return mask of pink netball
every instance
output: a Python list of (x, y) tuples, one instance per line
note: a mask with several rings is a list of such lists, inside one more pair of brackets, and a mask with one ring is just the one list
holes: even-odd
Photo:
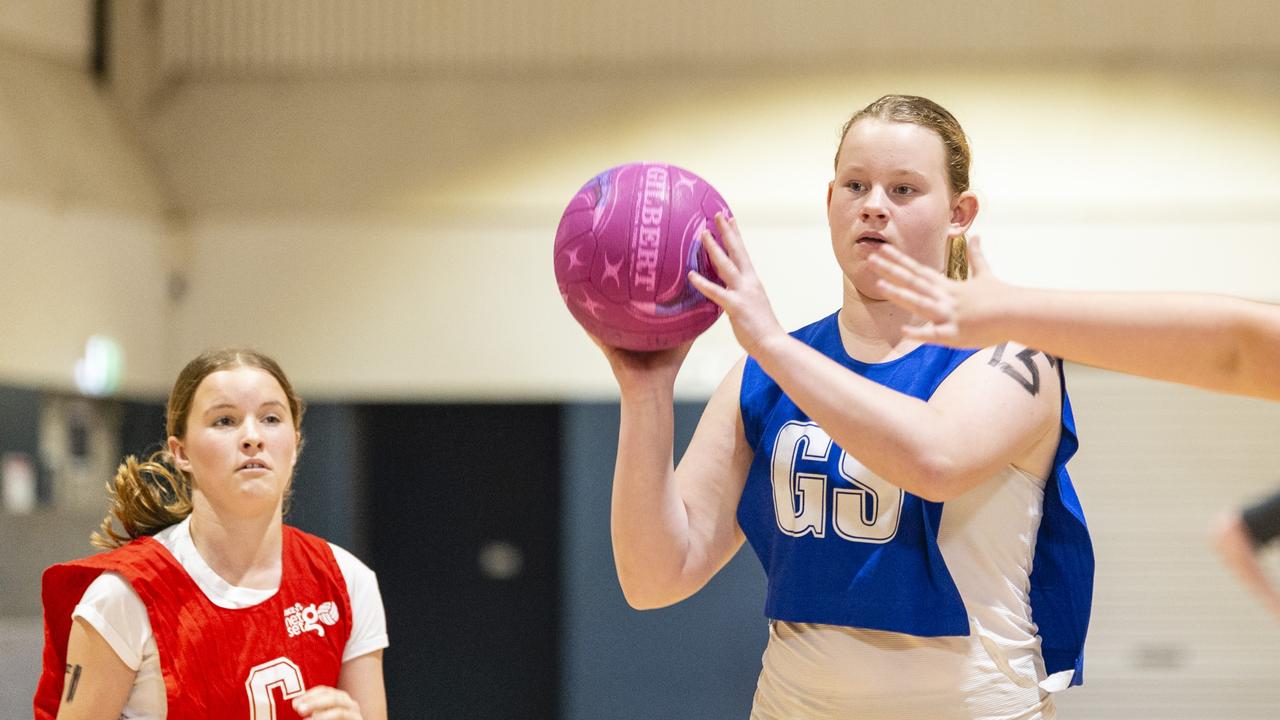
[(717, 212), (731, 215), (721, 195), (699, 176), (682, 168), (662, 163), (630, 163), (607, 169), (585, 184), (570, 201), (561, 218), (554, 243), (554, 269), (561, 295), (574, 318), (590, 333), (609, 346), (642, 351), (670, 348), (696, 337), (714, 323), (722, 310), (688, 283), (687, 272), (691, 269), (720, 282), (698, 238), (703, 228), (709, 229), (716, 242), (722, 242), (713, 219)]

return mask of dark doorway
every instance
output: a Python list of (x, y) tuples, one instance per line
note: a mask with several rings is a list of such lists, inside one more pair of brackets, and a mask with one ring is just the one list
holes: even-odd
[(378, 573), (387, 614), (391, 645), (384, 658), (390, 717), (463, 717), (477, 720), (521, 718), (553, 720), (558, 714), (559, 659), (560, 409), (558, 405), (461, 404), (405, 405), (361, 405), (360, 474), (365, 476), (363, 505), (370, 564)]

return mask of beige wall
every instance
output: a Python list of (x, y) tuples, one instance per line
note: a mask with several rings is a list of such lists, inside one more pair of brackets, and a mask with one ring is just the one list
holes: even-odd
[(174, 372), (169, 361), (170, 318), (166, 293), (165, 235), (163, 226), (152, 218), (96, 209), (55, 207), (27, 199), (0, 199), (0, 257), (3, 265), (0, 300), (0, 382), (70, 389), (76, 360), (83, 355), (86, 340), (93, 334), (107, 334), (121, 344), (127, 362), (121, 390), (128, 394), (153, 394), (167, 390), (165, 377)]
[[(966, 122), (975, 148), (974, 184), (985, 206), (976, 225), (998, 270), (1010, 279), (1039, 285), (1137, 290), (1184, 289), (1280, 300), (1272, 272), (1280, 260), (1280, 123), (1280, 88), (1254, 88), (1251, 74), (1118, 74), (1114, 77), (986, 71), (952, 80), (905, 74), (854, 83), (830, 75), (790, 81), (750, 79), (629, 84), (547, 79), (458, 83), (303, 82), (285, 94), (272, 82), (208, 82), (185, 87), (153, 122), (159, 149), (191, 214), (190, 296), (180, 311), (178, 349), (186, 356), (207, 345), (246, 341), (281, 354), (304, 387), (327, 394), (366, 396), (609, 396), (614, 391), (607, 368), (560, 304), (551, 271), (550, 248), (562, 205), (580, 184), (604, 167), (635, 159), (661, 159), (693, 169), (717, 185), (735, 211), (784, 322), (794, 327), (828, 312), (839, 302), (839, 280), (829, 254), (823, 202), (837, 128), (852, 107), (891, 87), (938, 97)], [(706, 394), (738, 354), (728, 329), (718, 327), (696, 346), (680, 385), (686, 394)]]
[[(1009, 31), (1022, 12), (997, 3), (968, 9), (977, 35), (967, 37), (922, 20), (883, 23), (874, 40), (840, 64), (830, 58), (845, 45), (824, 31), (810, 45), (778, 40), (735, 55), (732, 38), (752, 38), (765, 5), (725, 20), (724, 34), (701, 51), (670, 44), (636, 17), (621, 60), (586, 71), (536, 51), (557, 29), (529, 19), (527, 39), (495, 56), (459, 41), (445, 55), (408, 41), (397, 58), (362, 50), (376, 24), (347, 22), (351, 35), (330, 55), (307, 54), (303, 35), (287, 35), (298, 55), (264, 53), (262, 43), (181, 46), (171, 38), (246, 26), (245, 6), (117, 3), (111, 93), (97, 89), (68, 57), (80, 23), (54, 34), (33, 20), (9, 37), (50, 35), (44, 55), (11, 47), (0, 70), (0, 154), (10, 161), (0, 181), (7, 306), (43, 296), (42, 314), (4, 320), (8, 349), (0, 350), (0, 376), (62, 385), (88, 332), (115, 332), (125, 341), (132, 389), (161, 390), (180, 361), (211, 345), (250, 344), (282, 357), (305, 392), (354, 397), (592, 397), (614, 392), (605, 365), (560, 305), (549, 265), (550, 246), (562, 204), (582, 182), (604, 167), (636, 159), (661, 159), (691, 168), (718, 186), (737, 214), (784, 323), (797, 326), (832, 309), (839, 299), (822, 204), (837, 128), (851, 110), (887, 90), (934, 96), (957, 113), (974, 139), (974, 182), (984, 207), (976, 225), (999, 272), (1013, 281), (1078, 288), (1203, 290), (1280, 301), (1270, 270), (1280, 262), (1280, 87), (1273, 82), (1277, 43), (1264, 34), (1236, 31), (1268, 21), (1270, 10), (1239, 3), (1232, 21), (1201, 17), (1193, 5), (1134, 3), (1086, 42), (1076, 31), (1094, 22), (1077, 8), (1053, 5), (1023, 37)], [(722, 322), (695, 349), (679, 386), (685, 395), (705, 395), (738, 353)], [(884, 43), (933, 32), (935, 41), (894, 61)], [(437, 33), (476, 29), (447, 14), (418, 17)], [(773, 17), (779, 38), (813, 30), (813, 19)], [(166, 298), (170, 267), (190, 291), (175, 303)], [(834, 24), (865, 17), (865, 8), (830, 9)], [(580, 55), (609, 57), (598, 43), (575, 36)], [(413, 3), (379, 0), (360, 12), (398, 8), (402, 18)], [(953, 49), (945, 72), (920, 70)], [(292, 15), (258, 17), (266, 32)], [(494, 41), (517, 29), (505, 14)], [(28, 19), (51, 11), (20, 2)], [(549, 3), (547, 13), (567, 13), (569, 5)], [(66, 17), (88, 3), (63, 3)], [(228, 7), (232, 23), (212, 23)], [(645, 52), (668, 61), (646, 66)], [(40, 236), (44, 250), (25, 253)]]
[(86, 0), (0, 0), (0, 42), (8, 46), (19, 48), (28, 53), (73, 64), (83, 63), (87, 58), (91, 45), (90, 38), (91, 14), (90, 3)]
[[(1063, 719), (1120, 720), (1261, 720), (1274, 717), (1280, 704), (1280, 686), (1273, 680), (1280, 671), (1280, 625), (1219, 561), (1209, 545), (1211, 524), (1219, 513), (1275, 491), (1280, 463), (1280, 446), (1274, 441), (1280, 424), (1280, 404), (1227, 396), (1069, 365), (1068, 382), (1080, 432), (1081, 450), (1069, 467), (1085, 509), (1097, 560), (1095, 592), (1086, 651), (1086, 685), (1055, 696)], [(1264, 568), (1276, 569), (1274, 551), (1264, 558)]]
[(0, 218), (0, 381), (70, 389), (74, 367), (90, 334), (108, 334), (122, 344), (127, 360), (122, 390), (135, 395), (163, 392), (172, 369), (169, 350), (172, 320), (166, 290), (174, 240), (166, 219), (166, 200), (140, 142), (80, 64), (54, 53), (22, 48), (0, 38)]

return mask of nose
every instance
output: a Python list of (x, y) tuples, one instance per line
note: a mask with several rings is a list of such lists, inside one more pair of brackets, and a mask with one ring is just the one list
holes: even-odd
[(248, 419), (244, 424), (244, 433), (241, 441), (243, 450), (261, 450), (264, 446), (263, 441), (258, 423), (252, 419)]
[(886, 202), (887, 198), (883, 188), (877, 185), (870, 188), (864, 196), (860, 212), (860, 216), (863, 221), (873, 220), (871, 219), (882, 220), (887, 218), (886, 207)]

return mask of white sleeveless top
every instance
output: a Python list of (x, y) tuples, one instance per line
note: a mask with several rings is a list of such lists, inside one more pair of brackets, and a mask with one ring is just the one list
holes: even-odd
[(751, 716), (752, 720), (952, 720), (1052, 720), (1056, 715), (1050, 693), (1068, 686), (1070, 671), (1047, 678), (1029, 604), (1029, 578), (1041, 516), (1045, 481), (1009, 465), (1005, 470), (966, 493), (945, 503), (937, 541), (970, 617), (970, 636), (927, 638), (896, 633), (830, 625), (772, 621)]

